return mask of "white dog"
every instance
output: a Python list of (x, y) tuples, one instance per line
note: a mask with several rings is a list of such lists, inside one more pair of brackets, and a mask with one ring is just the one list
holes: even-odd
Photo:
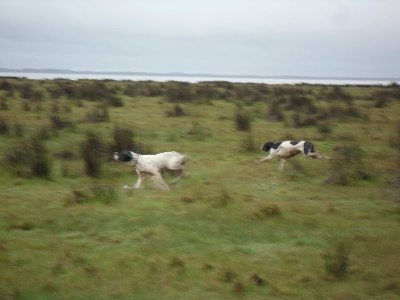
[(255, 159), (255, 163), (259, 164), (273, 159), (276, 156), (281, 158), (279, 169), (281, 171), (283, 170), (287, 159), (291, 158), (300, 153), (304, 153), (305, 157), (310, 157), (316, 159), (332, 159), (329, 157), (318, 153), (315, 147), (311, 142), (305, 141), (285, 141), (281, 142), (267, 142), (262, 145), (261, 150), (266, 152), (271, 151), (267, 157), (256, 160)]
[(186, 169), (187, 168), (186, 163), (189, 157), (174, 151), (170, 152), (165, 152), (153, 155), (142, 155), (129, 151), (125, 150), (121, 152), (114, 152), (114, 159), (134, 166), (138, 175), (138, 179), (133, 188), (140, 188), (143, 181), (147, 176), (151, 176), (162, 190), (169, 190), (168, 186), (162, 177), (161, 170), (178, 171), (178, 177), (171, 183), (176, 183), (183, 176)]

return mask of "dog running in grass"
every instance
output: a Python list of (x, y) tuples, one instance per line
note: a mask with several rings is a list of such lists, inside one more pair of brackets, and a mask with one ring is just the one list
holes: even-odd
[(330, 157), (322, 154), (318, 153), (313, 143), (306, 141), (285, 141), (281, 142), (267, 142), (262, 145), (261, 150), (269, 153), (269, 155), (263, 158), (255, 160), (255, 163), (258, 164), (272, 160), (275, 156), (281, 159), (279, 170), (283, 171), (286, 161), (300, 153), (303, 153), (305, 157), (317, 159), (331, 159)]
[[(140, 188), (143, 181), (146, 177), (151, 177), (159, 188), (165, 190), (169, 190), (169, 186), (164, 180), (162, 176), (162, 171), (165, 170), (172, 171), (178, 174), (177, 178), (173, 180), (172, 184), (174, 184), (180, 180), (184, 175), (187, 168), (186, 163), (189, 157), (189, 156), (173, 151), (150, 155), (143, 155), (127, 150), (120, 152), (114, 152), (113, 156), (115, 160), (120, 161), (135, 166), (136, 173), (138, 174), (138, 179), (133, 188)], [(125, 186), (125, 188), (130, 188), (129, 186)]]

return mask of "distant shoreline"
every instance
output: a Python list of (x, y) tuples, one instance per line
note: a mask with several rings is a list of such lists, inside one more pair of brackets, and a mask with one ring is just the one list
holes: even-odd
[(187, 77), (210, 78), (236, 78), (259, 79), (273, 79), (314, 80), (335, 80), (358, 81), (388, 81), (399, 82), (400, 78), (372, 77), (329, 77), (307, 76), (286, 75), (276, 76), (245, 75), (230, 75), (208, 74), (195, 74), (179, 72), (158, 73), (148, 72), (113, 71), (77, 71), (66, 69), (32, 69), (28, 68), (20, 69), (16, 69), (0, 68), (0, 73), (14, 73), (18, 74), (25, 73), (48, 74), (60, 74), (83, 75), (100, 75), (123, 76), (150, 76), (173, 77)]

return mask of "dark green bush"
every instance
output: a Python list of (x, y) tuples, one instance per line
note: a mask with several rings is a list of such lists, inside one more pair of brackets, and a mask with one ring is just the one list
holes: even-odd
[(24, 99), (32, 101), (40, 101), (44, 99), (44, 94), (42, 91), (38, 90), (37, 90), (33, 87), (32, 83), (26, 83), (19, 87), (21, 97)]
[(51, 172), (51, 164), (48, 151), (47, 150), (44, 144), (41, 140), (34, 138), (31, 141), (31, 146), (33, 154), (33, 159), (31, 165), (31, 169), (34, 175), (34, 176), (39, 177), (46, 178), (50, 178)]
[(0, 90), (8, 91), (12, 91), (14, 89), (14, 85), (8, 81), (6, 80), (2, 80), (0, 83)]
[(12, 145), (5, 153), (3, 163), (6, 167), (14, 172), (17, 176), (30, 177), (35, 176), (49, 179), (51, 175), (52, 166), (49, 153), (43, 142), (35, 137), (33, 137), (25, 141), (19, 141)]
[(170, 102), (176, 103), (183, 102), (189, 102), (193, 100), (194, 98), (194, 94), (189, 83), (183, 83), (177, 82), (179, 83), (170, 83), (166, 92), (167, 101)]
[(97, 178), (101, 176), (102, 172), (103, 161), (106, 153), (106, 148), (103, 140), (100, 135), (92, 131), (88, 131), (85, 140), (81, 142), (80, 148), (82, 157), (83, 157), (86, 175)]
[(0, 121), (0, 135), (8, 135), (10, 133), (11, 127), (7, 121), (1, 118)]
[(239, 150), (241, 151), (248, 152), (254, 152), (259, 150), (259, 146), (255, 143), (254, 137), (251, 131), (249, 131), (243, 138), (239, 146)]
[(132, 130), (117, 126), (114, 128), (113, 135), (113, 142), (110, 146), (110, 152), (119, 152), (123, 150), (130, 150), (132, 151), (137, 150), (137, 146), (134, 141), (134, 134)]
[(284, 121), (285, 117), (279, 102), (275, 101), (269, 107), (269, 109), (267, 113), (267, 120), (271, 122), (280, 122)]
[(321, 121), (318, 125), (318, 132), (322, 134), (331, 134), (333, 131), (333, 125), (327, 121)]
[(62, 115), (57, 113), (50, 116), (51, 126), (51, 128), (54, 130), (59, 130), (73, 126), (73, 123), (65, 118), (66, 117), (60, 116)]
[(372, 172), (371, 167), (366, 165), (363, 161), (364, 153), (359, 145), (352, 145), (348, 146), (347, 145), (343, 146), (339, 146), (334, 148), (337, 154), (335, 159), (331, 163), (332, 174), (325, 182), (325, 184), (349, 185), (353, 182), (359, 180), (368, 180), (372, 178)]
[(172, 109), (167, 111), (166, 114), (167, 116), (172, 117), (178, 117), (185, 116), (186, 114), (186, 113), (182, 107), (178, 104), (175, 104), (173, 108)]
[(251, 119), (250, 115), (246, 112), (240, 109), (239, 108), (236, 112), (235, 118), (235, 122), (237, 130), (242, 131), (250, 131), (251, 129)]

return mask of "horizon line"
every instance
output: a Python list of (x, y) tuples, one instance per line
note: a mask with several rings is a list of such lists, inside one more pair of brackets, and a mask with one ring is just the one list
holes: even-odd
[(358, 80), (394, 80), (399, 81), (400, 77), (382, 77), (338, 76), (317, 76), (295, 75), (253, 75), (249, 74), (245, 75), (230, 75), (222, 74), (200, 73), (172, 72), (155, 72), (133, 71), (88, 71), (90, 70), (82, 71), (78, 71), (69, 69), (47, 68), (21, 68), (17, 69), (5, 68), (0, 67), (0, 73), (8, 72), (13, 73), (33, 72), (36, 73), (63, 74), (84, 74), (107, 75), (136, 75), (159, 76), (173, 76), (192, 77), (235, 78), (274, 78), (297, 79), (335, 79)]

